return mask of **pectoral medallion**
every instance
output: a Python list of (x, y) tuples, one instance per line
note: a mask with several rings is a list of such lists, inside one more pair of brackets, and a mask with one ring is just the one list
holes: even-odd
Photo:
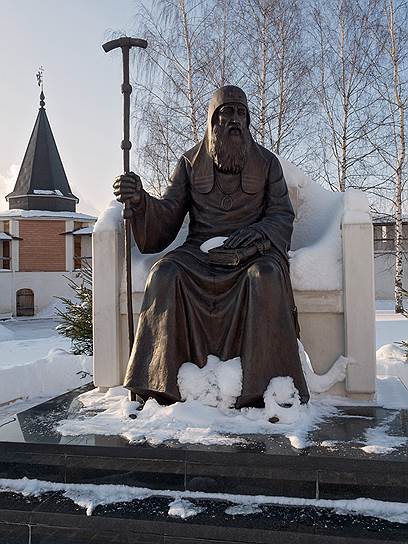
[(221, 208), (226, 211), (228, 211), (231, 209), (232, 205), (232, 200), (231, 196), (227, 195), (226, 195), (222, 198), (221, 203)]

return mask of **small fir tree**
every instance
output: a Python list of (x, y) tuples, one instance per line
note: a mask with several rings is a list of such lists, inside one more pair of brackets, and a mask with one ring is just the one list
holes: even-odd
[(60, 321), (60, 323), (56, 328), (59, 333), (71, 340), (73, 353), (77, 355), (81, 354), (92, 355), (93, 351), (92, 307), (92, 270), (90, 265), (85, 262), (77, 275), (76, 280), (66, 277), (70, 287), (73, 291), (75, 295), (72, 300), (64, 297), (56, 297), (64, 303), (64, 310), (57, 309), (57, 313)]

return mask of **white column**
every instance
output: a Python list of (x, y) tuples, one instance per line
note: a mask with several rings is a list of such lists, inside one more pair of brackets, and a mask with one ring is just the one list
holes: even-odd
[(94, 382), (95, 386), (104, 388), (116, 386), (121, 384), (121, 341), (120, 318), (120, 288), (123, 270), (124, 256), (123, 230), (121, 214), (121, 206), (113, 204), (102, 215), (96, 224), (92, 239), (93, 269), (93, 338)]
[(356, 395), (372, 395), (375, 391), (376, 368), (375, 315), (374, 261), (372, 221), (369, 214), (358, 210), (347, 210), (343, 218), (342, 228), (343, 248), (343, 276), (345, 332), (345, 355), (351, 359), (347, 369), (346, 386), (348, 393)]

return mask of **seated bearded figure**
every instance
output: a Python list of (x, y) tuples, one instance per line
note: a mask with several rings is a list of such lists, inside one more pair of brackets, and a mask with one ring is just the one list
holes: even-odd
[[(120, 202), (127, 201), (132, 211), (132, 229), (137, 244), (142, 253), (161, 252), (174, 240), (187, 214), (190, 218), (188, 236), (184, 244), (162, 257), (152, 268), (147, 282), (136, 335), (125, 378), (124, 385), (144, 400), (153, 397), (161, 403), (172, 403), (180, 400), (177, 378), (180, 366), (188, 360), (203, 368), (210, 353), (225, 361), (240, 356), (243, 374), (242, 391), (236, 402), (236, 408), (262, 405), (264, 393), (271, 379), (280, 376), (291, 376), (303, 403), (308, 401), (309, 395), (299, 358), (297, 340), (298, 326), (289, 274), (288, 259), (294, 216), (281, 166), (275, 155), (254, 141), (249, 130), (250, 117), (245, 93), (237, 87), (227, 86), (217, 90), (210, 101), (206, 132), (202, 142), (183, 154), (176, 165), (170, 184), (162, 198), (156, 199), (144, 190), (139, 177), (132, 173), (118, 177), (114, 185), (115, 194)], [(203, 243), (214, 237), (226, 237), (222, 245), (205, 253), (200, 248)]]

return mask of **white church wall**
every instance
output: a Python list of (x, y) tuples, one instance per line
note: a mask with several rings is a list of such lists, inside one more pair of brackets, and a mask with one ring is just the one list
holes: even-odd
[(0, 318), (4, 318), (8, 317), (12, 314), (13, 310), (12, 299), (12, 290), (11, 292), (13, 281), (13, 273), (10, 271), (1, 270), (0, 273)]
[(0, 317), (10, 317), (10, 315), (16, 315), (16, 294), (19, 289), (31, 289), (34, 294), (34, 308), (35, 314), (42, 312), (56, 303), (55, 296), (62, 296), (72, 298), (72, 290), (69, 288), (67, 280), (62, 273), (56, 272), (24, 272), (0, 271)]

